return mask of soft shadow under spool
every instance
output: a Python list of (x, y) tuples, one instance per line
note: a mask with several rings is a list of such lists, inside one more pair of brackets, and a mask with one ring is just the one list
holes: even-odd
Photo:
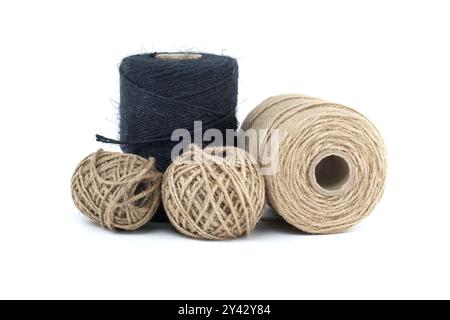
[[(267, 198), (271, 207), (289, 223), (306, 232), (323, 234), (341, 232), (357, 224), (372, 211), (383, 193), (386, 174), (386, 153), (384, 143), (377, 130), (367, 118), (351, 108), (315, 98), (298, 95), (282, 95), (267, 99), (249, 114), (242, 125), (242, 130), (255, 129), (268, 129), (268, 135), (263, 135), (258, 131), (258, 137), (262, 141), (260, 155), (266, 153), (275, 137), (274, 133), (277, 129), (279, 133), (279, 149), (277, 170), (275, 174), (265, 176)], [(261, 163), (263, 167), (267, 164)]]

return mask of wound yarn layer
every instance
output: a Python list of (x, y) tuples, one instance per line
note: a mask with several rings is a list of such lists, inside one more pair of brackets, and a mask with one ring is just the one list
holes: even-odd
[(121, 147), (124, 152), (136, 154), (146, 158), (152, 155), (156, 160), (156, 168), (163, 172), (171, 162), (171, 150), (179, 141), (171, 141), (172, 132), (176, 129), (187, 129), (193, 137), (194, 131), (194, 121), (202, 121), (202, 133), (211, 128), (217, 129), (224, 133), (226, 129), (237, 129), (236, 111), (238, 78), (238, 66), (236, 60), (229, 57), (203, 53), (160, 53), (158, 54), (143, 54), (135, 55), (124, 58), (120, 66), (120, 137)]
[(274, 138), (275, 129), (279, 134), (279, 144), (277, 169), (275, 174), (265, 175), (266, 191), (270, 206), (289, 223), (305, 232), (323, 234), (341, 232), (353, 226), (369, 215), (381, 197), (384, 189), (386, 174), (386, 151), (382, 138), (373, 124), (363, 115), (348, 107), (316, 98), (299, 95), (282, 95), (267, 99), (254, 109), (247, 117), (242, 126), (242, 130), (257, 129), (268, 129), (267, 134), (259, 135), (261, 146), (259, 154), (267, 154)]

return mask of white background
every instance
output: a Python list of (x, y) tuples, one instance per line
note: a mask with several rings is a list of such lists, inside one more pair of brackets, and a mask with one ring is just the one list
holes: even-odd
[[(346, 1), (162, 1), (0, 1), (0, 97), (1, 115), (0, 298), (255, 298), (450, 298), (450, 258), (449, 161), (450, 9), (447, 1)], [(388, 183), (384, 196), (372, 215), (347, 233), (323, 236), (304, 235), (280, 221), (260, 223), (255, 233), (244, 239), (221, 242), (191, 240), (178, 234), (168, 225), (153, 224), (136, 233), (110, 233), (92, 224), (74, 208), (70, 196), (70, 177), (80, 159), (100, 147), (114, 149), (94, 142), (95, 132), (117, 138), (118, 65), (123, 57), (136, 53), (190, 49), (234, 56), (240, 63), (239, 121), (264, 98), (280, 93), (302, 93), (353, 106), (371, 119), (384, 137), (389, 153)]]

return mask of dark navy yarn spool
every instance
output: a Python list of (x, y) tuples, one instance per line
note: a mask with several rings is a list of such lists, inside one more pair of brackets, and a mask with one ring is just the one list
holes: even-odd
[[(120, 143), (121, 149), (125, 152), (139, 155), (146, 158), (150, 156), (155, 157), (157, 169), (162, 173), (170, 165), (172, 148), (180, 142), (170, 140), (173, 130), (181, 128), (188, 129), (193, 137), (194, 131), (194, 121), (202, 121), (202, 131), (212, 128), (220, 130), (225, 135), (226, 129), (236, 129), (238, 125), (236, 115), (238, 80), (238, 65), (236, 60), (230, 57), (203, 53), (154, 53), (134, 55), (124, 58), (120, 66), (120, 141), (97, 136), (98, 141), (109, 143)], [(153, 220), (157, 221), (168, 221), (161, 208)]]

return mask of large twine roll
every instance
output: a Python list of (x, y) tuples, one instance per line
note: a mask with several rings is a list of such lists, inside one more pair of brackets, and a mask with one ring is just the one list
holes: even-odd
[(100, 150), (84, 158), (77, 167), (72, 177), (72, 196), (75, 206), (83, 213), (101, 226), (111, 230), (135, 230), (147, 223), (155, 213), (161, 198), (160, 187), (163, 175), (156, 170), (154, 157), (148, 159), (135, 155)]
[(249, 234), (254, 228), (262, 214), (262, 210), (265, 204), (264, 180), (255, 159), (251, 158), (244, 150), (233, 147), (221, 147), (201, 149), (194, 145), (190, 145), (189, 150), (185, 152), (172, 163), (165, 172), (162, 187), (162, 196), (165, 209), (172, 225), (183, 234), (195, 238), (217, 240), (234, 238)]
[(274, 130), (279, 129), (279, 149), (277, 170), (275, 174), (265, 176), (266, 190), (269, 204), (289, 223), (305, 232), (323, 234), (341, 232), (353, 226), (369, 215), (379, 200), (384, 190), (386, 171), (386, 153), (384, 144), (377, 130), (369, 120), (359, 113), (348, 107), (314, 98), (298, 95), (282, 95), (267, 99), (249, 114), (242, 125), (242, 130), (255, 129), (268, 129), (268, 135), (259, 133), (258, 138), (262, 140), (260, 152), (267, 152), (271, 144)]

